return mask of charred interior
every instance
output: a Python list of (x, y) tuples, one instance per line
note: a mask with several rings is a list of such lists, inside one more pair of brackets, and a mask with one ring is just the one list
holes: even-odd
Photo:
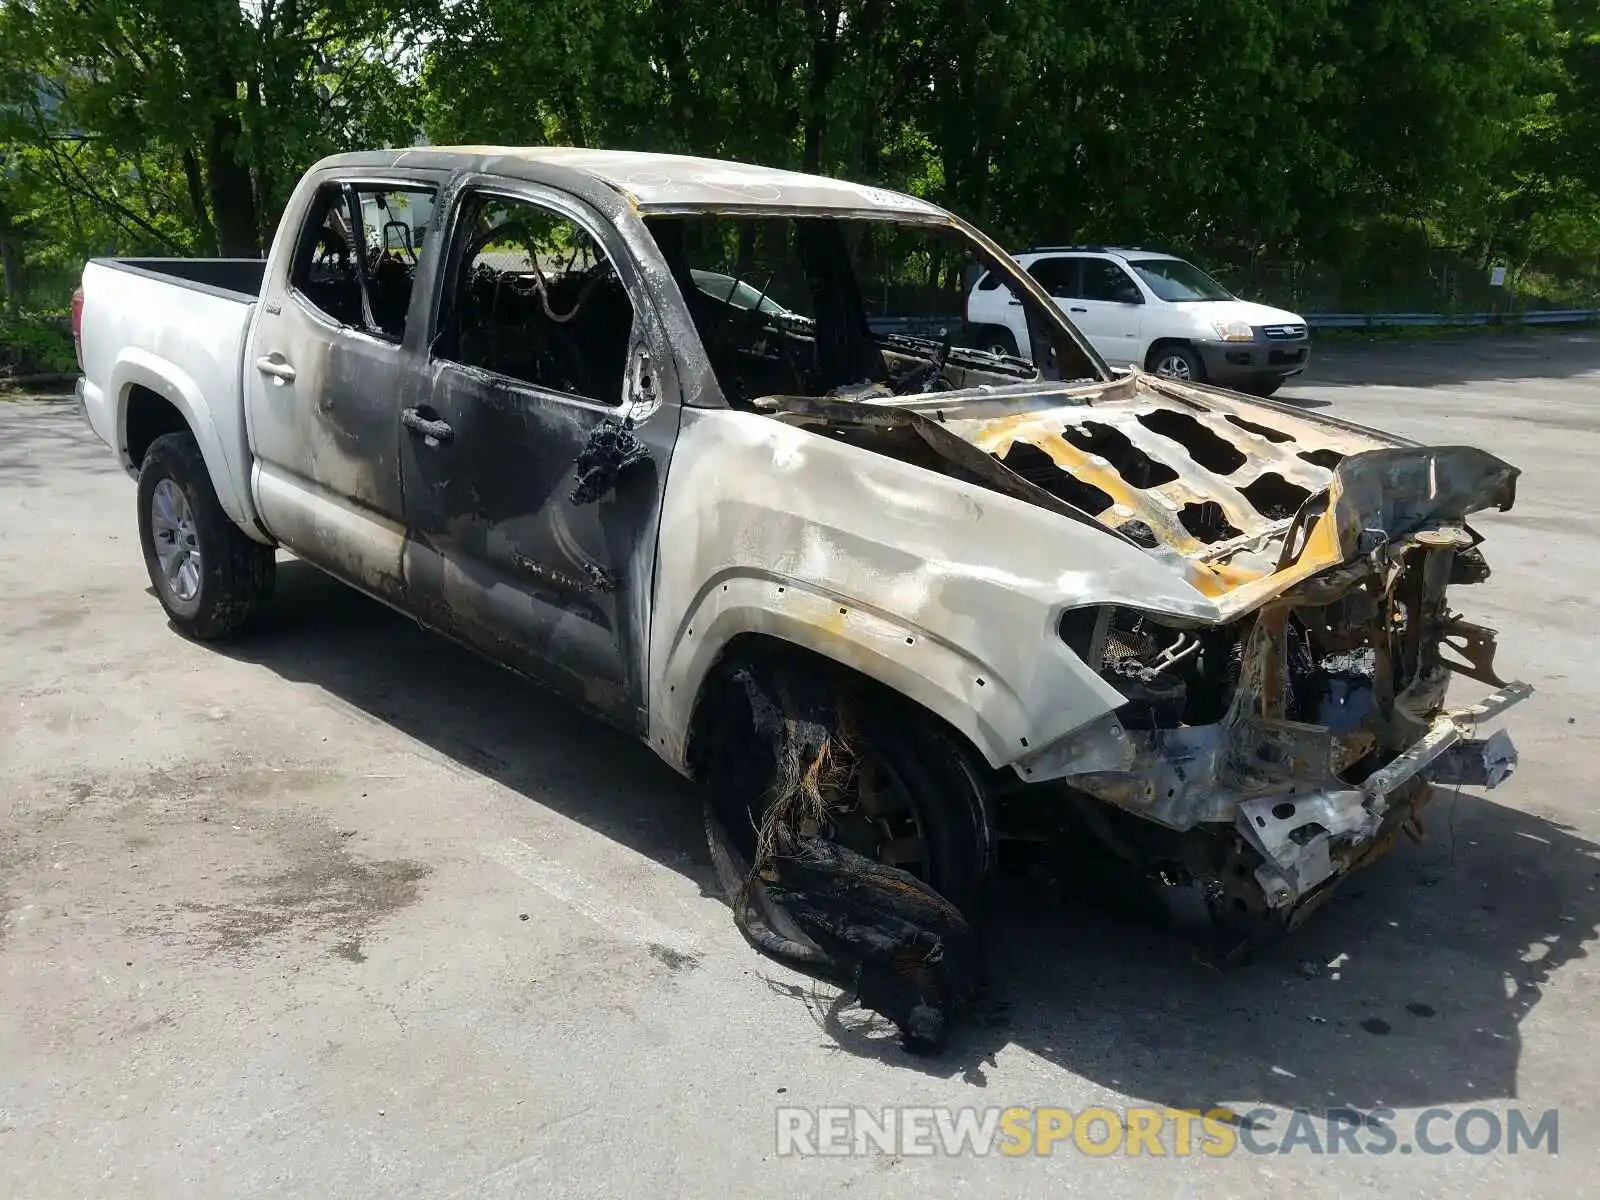
[[(1041, 380), (1094, 379), (1098, 372), (1088, 357), (1030, 295), (1025, 304), (1032, 336), (1031, 357), (998, 352), (963, 321), (964, 284), (973, 263), (998, 266), (983, 247), (954, 226), (937, 222), (822, 216), (701, 214), (648, 216), (646, 222), (686, 302), (725, 398), (736, 407), (752, 407), (763, 397), (779, 395), (865, 399), (910, 396)], [(906, 311), (925, 315), (911, 321), (895, 315)]]

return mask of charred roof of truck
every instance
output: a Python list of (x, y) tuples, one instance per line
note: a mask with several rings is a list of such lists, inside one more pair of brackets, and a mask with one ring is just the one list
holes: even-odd
[(488, 174), (522, 175), (526, 167), (554, 169), (599, 182), (625, 196), (640, 212), (723, 211), (743, 209), (820, 210), (916, 220), (950, 220), (949, 213), (924, 199), (883, 188), (764, 166), (685, 155), (553, 146), (525, 147), (462, 145), (344, 154), (323, 160), (319, 167), (417, 166), (427, 168), (476, 166)]

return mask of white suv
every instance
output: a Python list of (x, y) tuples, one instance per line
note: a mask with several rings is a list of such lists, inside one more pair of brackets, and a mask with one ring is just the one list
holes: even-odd
[[(1270, 395), (1289, 377), (1304, 370), (1310, 351), (1306, 322), (1294, 313), (1240, 300), (1194, 264), (1161, 252), (1094, 246), (1035, 248), (1013, 256), (1061, 306), (1070, 320), (1111, 366), (1129, 364), (1159, 374)], [(986, 272), (976, 282), (967, 299), (966, 319), (988, 349), (1026, 356), (1029, 344), (1020, 303), (992, 272)]]

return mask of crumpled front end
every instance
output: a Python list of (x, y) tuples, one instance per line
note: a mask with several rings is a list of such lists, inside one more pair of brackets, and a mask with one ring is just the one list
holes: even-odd
[[(1293, 924), (1344, 875), (1388, 850), (1402, 830), (1420, 835), (1419, 813), (1435, 782), (1495, 787), (1516, 764), (1508, 735), (1479, 736), (1479, 726), (1532, 691), (1501, 679), (1495, 668), (1495, 634), (1453, 611), (1448, 592), (1489, 577), (1469, 515), (1513, 505), (1518, 470), (1476, 448), (1416, 446), (1303, 418), (1244, 418), (1230, 397), (1166, 392), (1141, 381), (1123, 405), (1090, 405), (1063, 427), (1060, 410), (1000, 428), (988, 421), (966, 432), (1003, 461), (1034, 466), (1030, 480), (1059, 494), (1092, 490), (1105, 501), (1094, 517), (1169, 559), (1216, 602), (1215, 620), (1148, 612), (1125, 603), (1071, 609), (1061, 618), (1060, 637), (1127, 699), (1124, 706), (1016, 764), (1030, 794), (1052, 789), (1103, 802), (1119, 811), (1090, 817), (1085, 828), (1167, 887), (1185, 889), (1231, 926)], [(1282, 463), (1292, 457), (1326, 475), (1324, 487), (1306, 486), (1278, 511), (1242, 502), (1288, 483)], [(1445, 692), (1454, 673), (1496, 689), (1475, 705), (1449, 709)], [(1186, 462), (1173, 433), (1210, 461)], [(1256, 437), (1260, 450), (1226, 434), (1230, 425)], [(1234, 478), (1210, 481), (1220, 465)]]
[[(771, 397), (762, 405), (781, 420), (930, 469), (969, 486), (967, 510), (944, 509), (943, 530), (974, 527), (1006, 507), (983, 498), (994, 492), (1073, 522), (1025, 522), (953, 548), (937, 573), (923, 547), (900, 561), (939, 578), (938, 604), (918, 608), (918, 632), (892, 643), (967, 646), (975, 705), (1002, 693), (1031, 701), (1027, 725), (984, 745), (1001, 773), (1002, 835), (1061, 846), (1081, 844), (1132, 867), (1192, 914), (1197, 908), (1244, 938), (1298, 921), (1345, 874), (1385, 852), (1403, 829), (1417, 836), (1434, 781), (1495, 786), (1516, 763), (1508, 736), (1479, 737), (1478, 727), (1530, 692), (1496, 673), (1494, 634), (1453, 610), (1449, 592), (1489, 577), (1471, 515), (1513, 506), (1518, 469), (1475, 447), (1429, 447), (1293, 407), (1136, 374), (1108, 384), (964, 391), (860, 400)], [(1495, 689), (1475, 706), (1447, 708), (1447, 684), (1458, 673)], [(996, 579), (1023, 600), (1003, 610)], [(967, 593), (954, 580), (991, 586)]]

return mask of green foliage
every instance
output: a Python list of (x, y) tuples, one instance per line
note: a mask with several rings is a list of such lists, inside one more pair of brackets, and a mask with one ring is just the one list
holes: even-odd
[(62, 374), (76, 371), (76, 355), (67, 315), (63, 313), (43, 313), (23, 312), (14, 316), (0, 314), (0, 382), (9, 377), (18, 378), (40, 374)]
[(415, 142), (550, 143), (684, 151), (833, 173), (917, 192), (950, 206), (1008, 243), (1081, 240), (1161, 245), (1197, 256), (1243, 286), (1302, 305), (1361, 307), (1379, 297), (1430, 306), (1474, 305), (1491, 262), (1508, 263), (1524, 294), (1585, 295), (1600, 274), (1600, 6), (1592, 0), (1077, 0), (541, 0), (250, 0), (0, 0), (0, 242), (25, 284), (11, 289), (13, 305), (90, 252), (260, 253), (295, 179), (309, 162), (336, 149)]

